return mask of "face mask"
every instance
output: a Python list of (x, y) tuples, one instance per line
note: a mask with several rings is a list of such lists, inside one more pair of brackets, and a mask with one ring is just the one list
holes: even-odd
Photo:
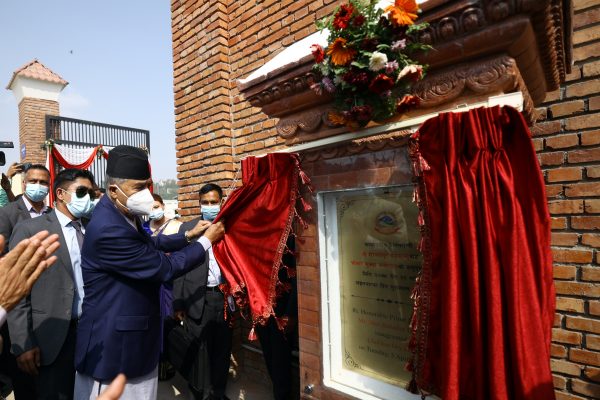
[(201, 205), (201, 211), (203, 219), (211, 222), (215, 219), (218, 214), (220, 210), (220, 205)]
[(48, 187), (39, 184), (35, 184), (27, 183), (25, 193), (30, 200), (34, 202), (39, 202), (45, 199), (48, 193)]
[[(131, 214), (140, 216), (149, 215), (151, 214), (153, 209), (154, 199), (149, 189), (144, 189), (144, 190), (137, 192), (130, 196), (128, 196), (127, 201), (125, 206)], [(127, 195), (117, 186), (117, 187), (127, 198)], [(122, 206), (124, 205), (119, 202)]]
[(163, 208), (153, 209), (149, 216), (150, 219), (153, 220), (160, 220), (162, 219), (164, 215), (164, 210), (162, 209)]
[(68, 192), (71, 194), (71, 201), (67, 204), (67, 208), (69, 211), (75, 218), (90, 217), (95, 206), (95, 204), (90, 198), (89, 194), (87, 194), (81, 198), (77, 197), (75, 193)]

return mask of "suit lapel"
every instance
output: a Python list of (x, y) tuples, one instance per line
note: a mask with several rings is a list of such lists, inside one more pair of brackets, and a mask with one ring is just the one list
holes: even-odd
[(74, 278), (73, 269), (68, 248), (62, 229), (55, 212), (50, 212), (37, 218), (44, 218), (47, 225), (47, 230), (52, 233), (57, 233), (59, 236), (59, 240), (60, 246), (56, 253), (58, 258), (73, 280)]

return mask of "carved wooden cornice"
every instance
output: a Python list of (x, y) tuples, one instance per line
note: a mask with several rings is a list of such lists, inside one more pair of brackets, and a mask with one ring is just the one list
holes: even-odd
[[(431, 0), (423, 4), (422, 20), (429, 22), (430, 27), (420, 34), (420, 41), (432, 44), (434, 50), (416, 57), (421, 62), (429, 65), (428, 76), (413, 89), (423, 99), (417, 113), (428, 113), (446, 106), (496, 94), (521, 91), (525, 98), (524, 113), (531, 124), (535, 119), (535, 106), (543, 101), (547, 92), (555, 90), (570, 71), (571, 59), (571, 24), (572, 6), (570, 0)], [(309, 55), (288, 65), (270, 72), (265, 76), (239, 84), (239, 88), (248, 101), (270, 117), (279, 119), (276, 126), (278, 134), (285, 138), (288, 145), (324, 137), (347, 131), (345, 127), (334, 127), (327, 122), (326, 114), (331, 108), (331, 97), (314, 93), (309, 87), (320, 78), (312, 69), (313, 57)]]
[[(524, 97), (524, 113), (531, 124), (535, 118), (535, 107), (521, 76), (515, 60), (509, 56), (504, 55), (475, 62), (460, 64), (429, 74), (413, 88), (413, 92), (421, 98), (421, 104), (418, 111), (434, 112), (436, 107), (443, 106), (453, 102), (460, 98), (474, 98), (485, 97), (522, 90)], [(276, 125), (277, 132), (282, 137), (288, 139), (288, 143), (292, 144), (300, 141), (311, 140), (338, 133), (346, 128), (340, 128), (333, 125), (327, 120), (327, 115), (331, 108), (319, 106), (297, 113), (281, 117)]]

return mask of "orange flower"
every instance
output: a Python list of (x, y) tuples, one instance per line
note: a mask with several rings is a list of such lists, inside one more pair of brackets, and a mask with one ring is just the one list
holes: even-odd
[(389, 19), (394, 23), (399, 26), (403, 26), (412, 25), (417, 18), (417, 14), (419, 10), (415, 0), (395, 0), (395, 4), (393, 6), (389, 6), (384, 10), (389, 13)]
[(346, 118), (340, 113), (332, 112), (328, 112), (328, 121), (333, 125), (339, 126), (344, 125), (345, 125), (346, 121)]
[(398, 102), (396, 106), (396, 112), (400, 114), (404, 113), (420, 105), (420, 97), (408, 94), (407, 94), (399, 101)]
[(332, 63), (336, 65), (346, 65), (351, 62), (354, 57), (356, 53), (356, 50), (346, 47), (347, 40), (343, 38), (336, 38), (329, 48), (327, 50), (327, 55), (331, 56)]

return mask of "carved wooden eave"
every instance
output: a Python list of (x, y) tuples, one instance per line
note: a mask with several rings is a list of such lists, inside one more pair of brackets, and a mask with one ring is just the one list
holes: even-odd
[[(472, 103), (494, 95), (522, 91), (524, 99), (523, 113), (531, 124), (535, 121), (535, 106), (543, 101), (547, 93), (556, 90), (570, 71), (572, 60), (571, 34), (572, 5), (570, 0), (430, 0), (421, 5), (423, 12), (421, 20), (429, 22), (430, 27), (421, 33), (420, 40), (433, 46), (434, 50), (416, 57), (421, 62), (430, 66), (427, 76), (412, 89), (422, 100), (420, 107), (404, 118), (452, 107), (457, 104)], [(279, 135), (285, 138), (288, 145), (314, 140), (346, 131), (345, 127), (333, 127), (327, 121), (326, 114), (331, 108), (331, 98), (326, 95), (319, 96), (309, 88), (320, 77), (312, 70), (313, 60), (307, 44), (305, 54), (263, 74), (254, 74), (249, 79), (238, 81), (238, 87), (248, 101), (270, 117), (280, 119), (276, 125)]]

